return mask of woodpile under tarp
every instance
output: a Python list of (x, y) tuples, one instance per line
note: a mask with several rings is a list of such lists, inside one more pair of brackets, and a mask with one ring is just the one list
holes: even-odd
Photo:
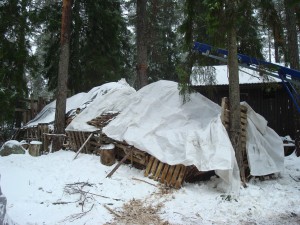
[[(247, 139), (247, 107), (243, 105), (240, 105), (241, 113), (241, 142), (242, 148), (241, 146), (242, 152), (242, 154), (244, 161), (245, 174), (241, 174), (241, 180), (246, 183), (246, 179), (249, 178), (250, 172), (249, 166), (248, 163), (246, 147)], [(222, 98), (221, 108), (222, 106), (221, 118), (222, 122), (228, 133), (229, 133), (229, 122), (230, 114), (229, 105), (229, 101), (227, 97)]]
[[(100, 147), (110, 144), (114, 146), (113, 153), (117, 159), (125, 163), (129, 163), (138, 168), (145, 170), (144, 175), (161, 183), (169, 187), (180, 188), (185, 180), (193, 181), (205, 179), (210, 176), (215, 174), (210, 171), (199, 171), (196, 167), (190, 166), (185, 166), (181, 164), (175, 165), (170, 165), (160, 161), (146, 152), (138, 149), (128, 144), (124, 141), (119, 141), (111, 139), (101, 132), (102, 128), (115, 118), (119, 113), (114, 112), (112, 113), (105, 113), (89, 121), (88, 124), (99, 128), (99, 131), (95, 137), (90, 139), (87, 144), (83, 145), (84, 143), (92, 133), (91, 132), (71, 131), (66, 131), (69, 138), (71, 148), (77, 150), (83, 147), (85, 153), (93, 153), (101, 156), (105, 150)], [(120, 165), (120, 162), (112, 172), (111, 176)]]

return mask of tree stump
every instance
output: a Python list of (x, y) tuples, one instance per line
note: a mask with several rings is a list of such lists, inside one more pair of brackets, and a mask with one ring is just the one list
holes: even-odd
[(113, 144), (108, 144), (110, 145), (105, 145), (100, 147), (101, 152), (100, 153), (100, 161), (103, 165), (110, 166), (114, 164), (116, 160), (115, 158), (116, 154), (115, 147)]
[(35, 156), (40, 156), (40, 151), (42, 144), (42, 142), (36, 141), (31, 141), (30, 143), (29, 150), (29, 154), (32, 156), (37, 157)]

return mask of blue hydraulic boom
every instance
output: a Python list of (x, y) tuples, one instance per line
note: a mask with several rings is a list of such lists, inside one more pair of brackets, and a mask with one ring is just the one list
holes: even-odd
[[(240, 66), (251, 69), (255, 71), (262, 72), (267, 75), (277, 78), (281, 80), (283, 85), (291, 98), (299, 113), (300, 113), (300, 107), (299, 105), (300, 101), (300, 97), (296, 90), (295, 85), (300, 87), (300, 71), (295, 70), (275, 64), (261, 60), (242, 54), (237, 54), (239, 65)], [(228, 55), (228, 51), (223, 49), (218, 48), (214, 48), (211, 46), (203, 43), (195, 42), (192, 50), (197, 51), (206, 56), (212, 58), (225, 62), (227, 62)]]

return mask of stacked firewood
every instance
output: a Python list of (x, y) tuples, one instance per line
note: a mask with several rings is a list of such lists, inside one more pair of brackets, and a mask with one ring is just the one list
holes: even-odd
[(108, 113), (102, 114), (102, 115), (95, 118), (90, 121), (87, 122), (88, 124), (102, 129), (104, 127), (116, 117), (119, 113), (119, 112), (115, 113)]

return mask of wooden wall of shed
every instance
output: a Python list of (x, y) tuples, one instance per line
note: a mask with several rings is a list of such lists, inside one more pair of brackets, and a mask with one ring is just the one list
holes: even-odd
[[(284, 88), (282, 87), (280, 83), (275, 83), (269, 84), (264, 83), (260, 84), (240, 84), (240, 91), (241, 101), (246, 101), (254, 110), (265, 118), (268, 122), (268, 126), (275, 130), (280, 136), (284, 136), (289, 135), (293, 138), (295, 138), (295, 134), (296, 128), (294, 124), (294, 112), (299, 113), (294, 109), (293, 103), (291, 99)], [(228, 97), (229, 90), (228, 85), (218, 85), (214, 86), (194, 86), (193, 89), (221, 106), (221, 101), (222, 97)]]

